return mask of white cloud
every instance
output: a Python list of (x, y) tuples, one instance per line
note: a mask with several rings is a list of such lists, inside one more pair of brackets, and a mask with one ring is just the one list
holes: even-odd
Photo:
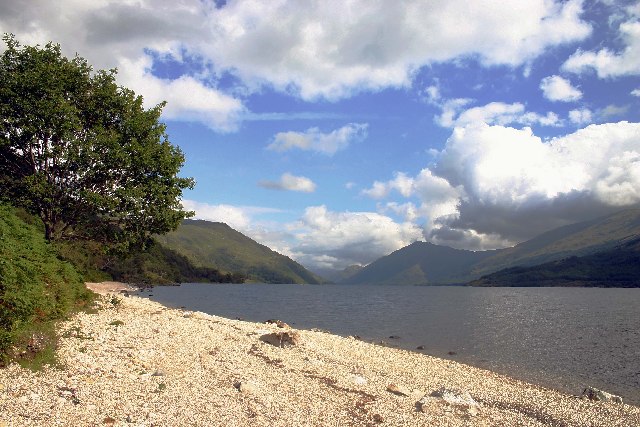
[(284, 173), (278, 181), (262, 181), (258, 184), (262, 187), (270, 189), (311, 193), (315, 191), (317, 185), (310, 179), (303, 176), (296, 176), (289, 173)]
[(640, 88), (636, 89), (635, 89), (631, 91), (631, 95), (638, 97), (640, 97)]
[(544, 97), (552, 101), (556, 101), (569, 102), (576, 101), (582, 98), (582, 92), (571, 85), (571, 82), (558, 75), (554, 75), (543, 78), (540, 84), (540, 88), (543, 92)]
[(206, 85), (192, 76), (182, 76), (173, 80), (157, 78), (148, 71), (152, 64), (150, 57), (147, 56), (135, 62), (122, 58), (119, 68), (119, 81), (126, 86), (132, 88), (138, 93), (145, 94), (144, 101), (147, 108), (154, 106), (163, 101), (168, 101), (163, 111), (163, 118), (168, 119), (201, 122), (218, 131), (229, 132), (237, 129), (241, 116), (245, 113), (246, 109), (241, 101)]
[(366, 264), (380, 257), (422, 238), (422, 232), (419, 227), (409, 222), (399, 223), (384, 215), (370, 212), (331, 212), (324, 206), (313, 206), (306, 209), (304, 215), (295, 226), (295, 235), (297, 243), (292, 247), (292, 251), (297, 260), (307, 265), (322, 267), (342, 268), (354, 264)]
[(184, 209), (195, 212), (195, 219), (199, 219), (216, 222), (222, 222), (239, 231), (246, 232), (251, 229), (255, 216), (260, 214), (280, 212), (278, 209), (250, 206), (238, 206), (223, 204), (213, 205), (192, 200), (186, 199), (181, 201)]
[(367, 135), (368, 124), (358, 123), (351, 123), (328, 133), (323, 133), (317, 128), (311, 128), (304, 132), (293, 132), (293, 131), (277, 133), (273, 138), (273, 142), (268, 145), (267, 149), (281, 152), (296, 149), (313, 151), (328, 155), (333, 155), (338, 151), (346, 149), (351, 143), (364, 140)]
[(628, 75), (640, 75), (640, 22), (635, 19), (621, 24), (619, 28), (620, 37), (625, 43), (625, 48), (620, 52), (614, 52), (605, 47), (597, 52), (591, 51), (584, 51), (578, 50), (563, 64), (562, 69), (574, 73), (581, 73), (587, 70), (595, 70), (599, 78), (609, 78)]
[(588, 126), (571, 134), (544, 141), (529, 128), (519, 129), (483, 123), (477, 123), (455, 128), (433, 166), (422, 171), (415, 177), (399, 174), (389, 182), (377, 182), (366, 194), (382, 198), (391, 196), (391, 190), (397, 189), (398, 177), (402, 177), (401, 182), (411, 182), (411, 190), (399, 194), (408, 199), (405, 203), (393, 202), (385, 207), (397, 213), (409, 210), (408, 202), (417, 207), (412, 215), (425, 219), (425, 235), (432, 241), (458, 247), (482, 249), (497, 247), (531, 238), (542, 232), (599, 213), (607, 213), (624, 206), (640, 206), (640, 123), (619, 122)]
[(130, 88), (145, 98), (145, 107), (151, 107), (164, 100), (169, 101), (163, 112), (163, 119), (170, 119), (202, 122), (213, 129), (224, 132), (234, 131), (237, 127), (239, 118), (246, 111), (242, 101), (217, 89), (214, 75), (191, 72), (176, 79), (161, 79), (151, 74), (153, 64), (152, 51), (160, 57), (171, 58), (180, 64), (186, 61), (185, 52), (198, 55), (198, 45), (208, 38), (207, 23), (212, 14), (206, 3), (189, 0), (182, 2), (156, 1), (123, 2), (112, 0), (89, 1), (71, 0), (52, 2), (44, 0), (34, 0), (27, 9), (4, 1), (0, 7), (0, 32), (16, 33), (18, 40), (25, 44), (44, 44), (50, 41), (60, 43), (63, 51), (68, 57), (78, 54), (86, 58), (97, 69), (119, 68), (118, 82)]
[[(335, 99), (347, 97), (356, 91), (408, 86), (417, 70), (425, 65), (474, 56), (485, 66), (504, 65), (515, 67), (527, 63), (551, 47), (582, 40), (590, 34), (591, 26), (581, 19), (582, 1), (531, 0), (524, 2), (469, 2), (465, 0), (400, 2), (357, 0), (346, 2), (306, 1), (231, 1), (216, 9), (214, 2), (195, 0), (142, 0), (125, 2), (114, 0), (83, 1), (77, 0), (34, 0), (25, 8), (14, 2), (3, 2), (0, 11), (0, 31), (14, 33), (25, 43), (58, 41), (69, 56), (77, 52), (99, 68), (108, 68), (128, 62), (135, 63), (150, 52), (182, 62), (189, 57), (199, 58), (206, 67), (187, 74), (206, 87), (216, 88), (216, 77), (226, 71), (240, 78), (247, 90), (256, 90), (265, 85), (308, 99), (320, 97)], [(203, 108), (187, 105), (187, 112)], [(154, 97), (151, 93), (143, 93), (144, 97)], [(233, 105), (232, 115), (238, 112)]]
[(380, 199), (388, 196), (392, 190), (396, 190), (405, 197), (409, 197), (414, 192), (414, 180), (403, 173), (396, 173), (395, 178), (385, 183), (377, 181), (373, 184), (372, 188), (363, 190), (362, 194), (375, 199)]
[(576, 109), (569, 111), (568, 115), (571, 122), (575, 124), (581, 125), (591, 123), (593, 115), (590, 109), (585, 108), (582, 109)]
[(465, 110), (462, 109), (472, 101), (468, 99), (455, 99), (446, 101), (442, 105), (443, 111), (441, 115), (436, 118), (436, 122), (442, 126), (447, 127), (462, 127), (477, 123), (496, 124), (502, 125), (515, 124), (532, 125), (539, 124), (545, 126), (559, 126), (562, 122), (555, 113), (549, 112), (544, 116), (534, 112), (527, 112), (524, 105), (520, 103), (509, 104), (501, 102), (492, 102), (483, 106), (472, 107)]

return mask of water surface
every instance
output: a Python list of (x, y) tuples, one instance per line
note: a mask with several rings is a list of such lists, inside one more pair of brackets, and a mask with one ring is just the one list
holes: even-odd
[(241, 318), (251, 321), (262, 322), (268, 319), (280, 319), (299, 329), (320, 328), (342, 336), (357, 335), (367, 340), (383, 341), (410, 350), (424, 345), (424, 353), (473, 365), (573, 394), (579, 394), (587, 384), (621, 395), (626, 403), (640, 405), (640, 289), (536, 288), (492, 288), (341, 285), (185, 284), (177, 287), (155, 287), (151, 299), (172, 306), (178, 306), (230, 318)]

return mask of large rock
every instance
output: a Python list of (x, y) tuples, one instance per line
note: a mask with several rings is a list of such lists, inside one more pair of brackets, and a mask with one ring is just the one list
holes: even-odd
[(278, 347), (286, 347), (298, 345), (300, 344), (301, 340), (300, 334), (296, 331), (288, 331), (276, 332), (262, 335), (260, 339), (265, 342)]
[(475, 416), (480, 413), (480, 409), (479, 405), (471, 396), (468, 392), (443, 387), (433, 392), (429, 395), (424, 396), (417, 404), (418, 408), (423, 412), (434, 412), (440, 410), (447, 412), (459, 412), (471, 416)]
[(608, 401), (618, 403), (623, 403), (623, 402), (621, 397), (598, 389), (592, 387), (588, 387), (584, 389), (581, 398), (590, 400), (595, 401)]

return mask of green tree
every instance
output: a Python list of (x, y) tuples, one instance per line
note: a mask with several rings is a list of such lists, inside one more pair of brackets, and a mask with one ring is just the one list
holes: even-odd
[(182, 219), (192, 214), (182, 209), (180, 199), (184, 189), (193, 187), (194, 180), (177, 176), (184, 162), (183, 152), (169, 142), (164, 125), (159, 120), (164, 103), (147, 110), (143, 109), (143, 99), (132, 91), (116, 84), (116, 70), (94, 72), (86, 60), (78, 56), (68, 59), (61, 54), (60, 46), (52, 43), (43, 46), (21, 46), (11, 34), (3, 37), (7, 48), (0, 58), (0, 195), (43, 219), (47, 240), (88, 239), (104, 243), (125, 250), (132, 244), (144, 242), (152, 234), (161, 234), (176, 228)]

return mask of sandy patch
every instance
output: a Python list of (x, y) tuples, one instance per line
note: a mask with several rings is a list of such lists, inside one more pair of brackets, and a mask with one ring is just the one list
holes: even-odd
[(128, 284), (122, 282), (108, 281), (102, 282), (85, 282), (86, 287), (92, 291), (96, 293), (104, 295), (108, 293), (118, 293), (124, 291), (132, 292), (137, 290), (136, 288)]

